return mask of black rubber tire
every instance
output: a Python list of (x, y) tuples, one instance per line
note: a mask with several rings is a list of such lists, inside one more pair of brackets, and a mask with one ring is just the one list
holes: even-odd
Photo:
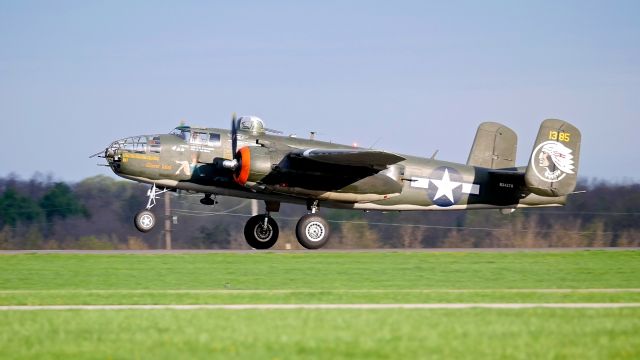
[(255, 249), (262, 250), (271, 248), (277, 242), (279, 234), (279, 230), (277, 222), (272, 217), (268, 217), (266, 230), (264, 227), (265, 214), (257, 215), (250, 218), (247, 222), (244, 229), (244, 235), (248, 245)]
[(151, 211), (147, 210), (142, 210), (136, 214), (134, 220), (134, 224), (137, 230), (141, 232), (146, 233), (152, 230), (156, 224), (156, 217)]
[(328, 222), (321, 216), (314, 214), (307, 214), (299, 220), (296, 226), (296, 236), (300, 244), (307, 249), (318, 249), (324, 246), (329, 241), (330, 233), (330, 228)]

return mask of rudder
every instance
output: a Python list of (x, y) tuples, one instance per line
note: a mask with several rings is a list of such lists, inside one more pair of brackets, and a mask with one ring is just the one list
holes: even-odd
[(575, 189), (577, 178), (581, 133), (575, 126), (565, 121), (554, 119), (546, 119), (541, 124), (525, 175), (525, 183), (529, 190), (537, 195), (551, 197), (567, 195)]

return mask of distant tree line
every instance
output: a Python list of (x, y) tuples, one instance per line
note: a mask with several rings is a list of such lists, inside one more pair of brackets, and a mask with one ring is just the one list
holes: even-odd
[[(363, 248), (514, 247), (565, 247), (640, 246), (640, 183), (616, 184), (600, 181), (582, 181), (578, 187), (583, 193), (571, 195), (565, 207), (534, 209), (520, 209), (507, 216), (496, 210), (366, 213), (357, 211), (321, 209), (323, 215), (331, 221), (332, 239), (328, 248)], [(161, 198), (153, 209), (159, 221), (155, 229), (147, 234), (139, 233), (133, 226), (133, 215), (146, 206), (148, 186), (103, 176), (92, 177), (73, 184), (53, 181), (50, 176), (37, 175), (27, 181), (13, 176), (0, 179), (0, 249), (152, 249), (164, 247), (164, 203)], [(174, 248), (197, 249), (248, 249), (243, 237), (243, 227), (250, 213), (250, 200), (218, 197), (219, 203), (216, 207), (200, 205), (202, 194), (171, 193), (171, 232)], [(307, 210), (301, 206), (283, 204), (280, 212), (274, 215), (280, 225), (280, 239), (275, 248), (299, 248), (294, 233), (295, 223)]]

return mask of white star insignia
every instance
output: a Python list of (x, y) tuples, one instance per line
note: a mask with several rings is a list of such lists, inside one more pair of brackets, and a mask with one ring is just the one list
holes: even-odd
[(435, 196), (434, 195), (433, 201), (434, 201), (444, 196), (448, 198), (454, 204), (453, 190), (459, 186), (463, 184), (459, 182), (451, 181), (449, 174), (448, 169), (446, 169), (441, 180), (437, 180), (431, 179), (429, 180), (436, 185), (438, 189)]

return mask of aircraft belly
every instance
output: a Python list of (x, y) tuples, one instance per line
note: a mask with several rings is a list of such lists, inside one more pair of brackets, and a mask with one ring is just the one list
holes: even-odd
[(282, 194), (270, 193), (257, 193), (247, 189), (238, 187), (232, 188), (207, 184), (201, 184), (190, 182), (179, 181), (167, 179), (153, 179), (122, 174), (117, 174), (126, 179), (149, 184), (156, 184), (157, 187), (163, 187), (194, 192), (214, 194), (225, 196), (238, 197), (242, 198), (285, 202), (302, 204), (306, 203), (305, 198), (298, 198)]
[(387, 199), (400, 195), (397, 193), (385, 193), (381, 194), (371, 193), (362, 193), (340, 192), (316, 190), (304, 189), (306, 188), (290, 187), (272, 186), (267, 188), (268, 192), (266, 193), (277, 193), (279, 194), (305, 198), (311, 198), (323, 201), (331, 201), (351, 203), (365, 202), (369, 202)]

